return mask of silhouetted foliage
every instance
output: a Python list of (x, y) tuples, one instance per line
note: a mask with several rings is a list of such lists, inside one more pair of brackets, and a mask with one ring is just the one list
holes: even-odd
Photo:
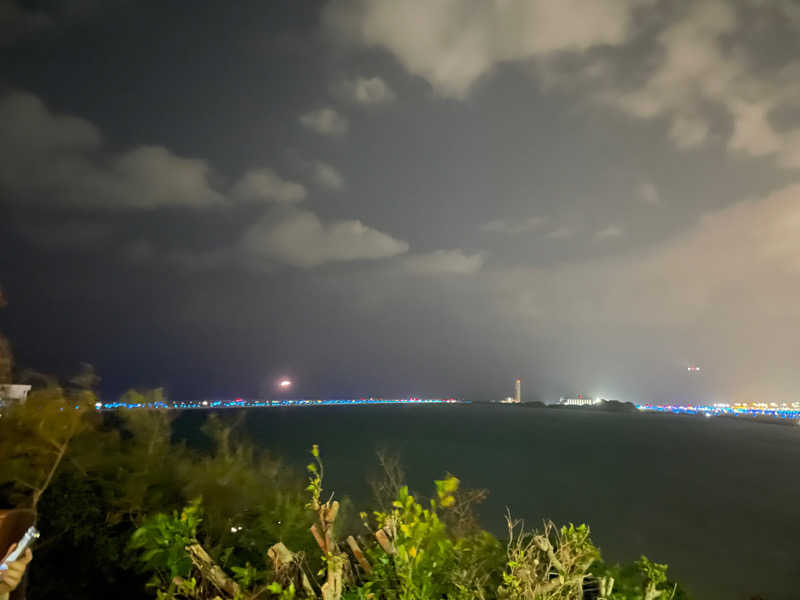
[[(11, 383), (11, 376), (13, 364), (13, 359), (9, 342), (0, 331), (0, 384)], [(0, 288), (0, 311), (8, 305), (2, 288)]]
[[(161, 410), (134, 410), (103, 414), (94, 408), (98, 398), (91, 388), (99, 381), (92, 370), (86, 366), (67, 388), (45, 378), (42, 386), (32, 391), (26, 404), (9, 406), (0, 423), (0, 506), (35, 507), (42, 536), (31, 571), (30, 599), (104, 597), (111, 588), (118, 598), (140, 598), (146, 578), (135, 571), (127, 545), (131, 535), (146, 519), (163, 511), (178, 510), (200, 496), (206, 501), (201, 540), (220, 562), (263, 560), (262, 548), (282, 539), (297, 549), (314, 546), (306, 534), (312, 518), (304, 508), (303, 478), (237, 435), (234, 422), (226, 422), (211, 415), (204, 427), (214, 447), (205, 454), (171, 441), (174, 413)], [(127, 401), (153, 402), (163, 400), (163, 391), (127, 392)]]

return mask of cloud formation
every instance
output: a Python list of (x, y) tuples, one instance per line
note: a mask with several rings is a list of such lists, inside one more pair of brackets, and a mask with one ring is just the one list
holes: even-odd
[[(733, 128), (727, 144), (729, 151), (755, 157), (772, 155), (783, 168), (800, 168), (800, 127), (777, 130), (769, 117), (773, 112), (789, 105), (797, 106), (800, 95), (800, 62), (793, 55), (774, 65), (765, 65), (758, 60), (760, 48), (758, 35), (752, 36), (756, 43), (748, 44), (743, 36), (737, 35), (750, 26), (750, 19), (742, 14), (746, 4), (719, 0), (705, 0), (691, 3), (681, 16), (667, 25), (656, 37), (657, 53), (654, 65), (640, 81), (604, 91), (600, 94), (610, 104), (638, 118), (666, 117), (671, 121), (669, 136), (679, 148), (693, 148), (705, 142), (711, 134), (714, 117), (713, 109), (721, 109), (732, 122)], [(762, 14), (766, 22), (761, 24), (762, 31), (769, 31), (789, 14), (765, 10)], [(793, 18), (800, 22), (796, 13)]]
[(99, 130), (86, 120), (52, 113), (37, 96), (25, 93), (12, 93), (0, 98), (0, 188), (4, 189), (12, 202), (28, 204), (42, 201), (76, 207), (110, 210), (119, 209), (135, 209), (146, 210), (165, 207), (182, 207), (203, 208), (223, 206), (226, 202), (225, 196), (211, 185), (212, 170), (206, 160), (181, 157), (160, 146), (140, 146), (124, 152), (116, 153), (105, 150)]
[(566, 226), (560, 226), (548, 232), (545, 237), (549, 239), (560, 240), (570, 238), (576, 233), (573, 228)]
[(295, 203), (304, 200), (307, 195), (305, 187), (301, 184), (283, 179), (270, 169), (262, 168), (247, 171), (233, 187), (231, 193), (234, 198), (243, 201), (260, 201), (284, 203)]
[[(567, 337), (572, 332), (587, 340), (600, 339), (609, 331), (640, 338), (634, 343), (647, 348), (649, 339), (675, 360), (696, 359), (721, 370), (716, 381), (727, 387), (716, 391), (741, 399), (752, 393), (767, 395), (773, 391), (788, 400), (795, 386), (785, 374), (786, 357), (796, 355), (796, 340), (785, 332), (800, 322), (800, 238), (800, 184), (793, 184), (755, 200), (741, 202), (706, 215), (688, 231), (637, 255), (583, 261), (551, 268), (514, 268), (487, 273), (485, 284), (500, 318), (529, 323), (532, 331), (553, 330)], [(758, 348), (758, 353), (742, 352), (742, 348)]]
[(617, 238), (623, 235), (623, 231), (622, 228), (616, 225), (610, 225), (598, 231), (595, 234), (595, 239), (600, 240), (606, 240), (612, 238)]
[(646, 182), (639, 185), (637, 189), (637, 194), (643, 203), (652, 206), (658, 205), (662, 202), (657, 188), (651, 183)]
[(383, 79), (377, 76), (371, 77), (358, 77), (354, 79), (343, 81), (335, 87), (335, 92), (351, 102), (365, 106), (373, 106), (390, 103), (395, 100), (396, 94)]
[[(170, 251), (170, 263), (193, 268), (211, 268), (243, 262), (250, 265), (265, 262), (302, 267), (311, 267), (333, 262), (387, 258), (408, 252), (409, 244), (354, 220), (323, 221), (311, 211), (291, 208), (308, 196), (303, 185), (282, 178), (270, 168), (249, 169), (227, 190), (212, 186), (213, 171), (206, 160), (181, 157), (160, 146), (141, 146), (119, 153), (106, 151), (99, 130), (87, 120), (52, 113), (37, 96), (24, 93), (12, 93), (0, 98), (0, 186), (15, 203), (28, 206), (35, 202), (48, 202), (66, 209), (115, 211), (128, 210), (231, 208), (237, 204), (262, 203), (272, 205), (256, 223), (248, 226), (235, 244), (215, 249), (198, 251), (179, 249)], [(31, 228), (29, 238), (51, 245), (95, 243), (108, 240), (111, 229), (107, 224), (77, 221), (54, 232)], [(123, 255), (138, 263), (159, 256), (159, 249), (152, 240), (142, 239), (123, 247)], [(314, 162), (313, 175), (317, 184), (332, 189), (341, 189), (345, 182), (336, 168), (321, 162)]]
[(329, 164), (321, 161), (314, 161), (311, 165), (312, 178), (317, 185), (325, 189), (336, 191), (343, 189), (345, 185), (344, 177), (336, 168)]
[(584, 87), (587, 96), (639, 119), (667, 119), (669, 137), (679, 149), (693, 149), (725, 131), (718, 126), (720, 109), (734, 126), (726, 144), (730, 152), (753, 157), (773, 157), (779, 166), (789, 169), (800, 168), (800, 124), (777, 128), (772, 116), (787, 107), (797, 108), (800, 95), (800, 60), (790, 51), (765, 63), (762, 52), (771, 32), (786, 26), (800, 27), (800, 13), (789, 3), (776, 3), (768, 9), (755, 1), (699, 0), (669, 9), (650, 0), (571, 0), (556, 2), (545, 0), (509, 0), (498, 2), (455, 0), (444, 2), (373, 0), (335, 0), (326, 7), (325, 22), (349, 41), (389, 51), (410, 74), (424, 78), (440, 96), (464, 100), (477, 81), (504, 62), (531, 62), (545, 86), (559, 85), (572, 90)]
[(251, 262), (256, 261), (277, 262), (303, 268), (315, 267), (330, 262), (383, 259), (406, 253), (409, 248), (408, 243), (394, 238), (387, 234), (366, 226), (360, 220), (341, 220), (324, 223), (312, 211), (294, 210), (275, 218), (269, 215), (246, 230), (237, 248)]
[[(578, 286), (582, 280), (587, 283), (606, 281), (601, 287), (614, 302), (592, 304), (582, 320), (595, 317), (602, 321), (612, 317), (627, 319), (633, 315), (642, 320), (667, 321), (692, 317), (699, 311), (714, 311), (716, 301), (724, 301), (726, 295), (737, 304), (740, 299), (745, 298), (776, 314), (800, 316), (800, 305), (790, 300), (790, 290), (800, 291), (800, 185), (795, 183), (759, 199), (738, 203), (706, 215), (688, 232), (652, 249), (633, 260), (629, 258), (587, 262), (558, 274), (558, 278)], [(777, 303), (771, 294), (759, 300), (760, 289), (786, 289)], [(559, 302), (566, 300), (570, 294), (566, 285)], [(669, 310), (655, 310), (656, 306)]]
[(480, 226), (480, 230), (484, 232), (513, 235), (530, 232), (539, 229), (547, 220), (543, 217), (530, 217), (528, 218), (515, 220), (503, 219), (495, 219), (484, 223)]
[(301, 115), (299, 118), (300, 123), (305, 127), (310, 130), (321, 135), (334, 136), (340, 136), (345, 134), (349, 128), (349, 123), (346, 117), (345, 117), (332, 108), (320, 108)]
[(326, 7), (324, 17), (327, 24), (352, 41), (386, 49), (412, 74), (425, 78), (440, 95), (453, 98), (464, 98), (475, 83), (500, 63), (566, 51), (583, 51), (596, 46), (622, 43), (628, 38), (632, 17), (632, 9), (642, 2), (635, 0), (613, 0), (601, 3), (590, 0), (507, 0), (500, 2), (486, 2), (471, 0), (451, 0), (447, 2), (430, 2), (426, 0), (335, 0)]
[[(68, 207), (110, 210), (127, 209), (147, 210), (174, 207), (199, 209), (230, 206), (235, 202), (297, 203), (307, 198), (307, 190), (302, 184), (284, 179), (270, 168), (248, 169), (227, 191), (223, 186), (211, 184), (216, 175), (206, 159), (180, 157), (162, 146), (139, 146), (123, 152), (111, 152), (105, 148), (101, 132), (87, 120), (51, 112), (38, 97), (30, 93), (14, 92), (0, 98), (0, 188), (7, 191), (11, 200), (18, 203), (48, 202)], [(321, 185), (335, 187), (344, 184), (340, 174), (325, 163), (315, 163), (315, 180)]]
[(468, 254), (458, 248), (454, 250), (439, 250), (429, 253), (408, 256), (404, 261), (404, 266), (407, 271), (414, 274), (431, 276), (436, 275), (464, 275), (478, 272), (483, 267), (485, 260), (485, 255), (481, 253)]

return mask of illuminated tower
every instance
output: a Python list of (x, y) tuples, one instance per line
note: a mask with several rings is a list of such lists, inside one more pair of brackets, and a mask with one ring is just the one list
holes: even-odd
[(516, 379), (515, 384), (515, 402), (520, 404), (521, 400), (521, 381), (520, 379)]

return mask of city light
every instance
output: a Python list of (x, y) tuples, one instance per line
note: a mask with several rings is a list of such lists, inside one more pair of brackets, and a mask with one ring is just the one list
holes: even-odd
[(690, 406), (684, 405), (638, 405), (637, 408), (642, 411), (668, 412), (669, 413), (695, 415), (703, 415), (707, 417), (723, 415), (757, 417), (769, 417), (783, 419), (800, 419), (800, 403), (782, 404), (770, 403), (772, 407), (766, 403), (729, 404), (725, 402), (711, 405)]

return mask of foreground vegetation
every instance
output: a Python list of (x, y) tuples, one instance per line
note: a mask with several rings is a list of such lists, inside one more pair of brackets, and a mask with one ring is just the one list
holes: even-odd
[[(429, 499), (410, 492), (396, 459), (380, 457), (383, 475), (373, 482), (374, 497), (369, 511), (357, 512), (346, 497), (336, 497), (325, 488), (323, 461), (314, 447), (306, 479), (241, 436), (238, 425), (245, 413), (227, 421), (211, 415), (203, 428), (211, 449), (203, 453), (173, 440), (172, 413), (145, 410), (103, 414), (94, 410), (96, 377), (89, 368), (65, 387), (43, 380), (25, 405), (8, 407), (0, 420), (0, 504), (34, 508), (43, 537), (32, 566), (29, 598), (141, 597), (146, 594), (161, 599), (341, 598), (346, 599), (531, 599), (586, 598), (625, 599), (687, 598), (679, 586), (667, 580), (666, 567), (643, 558), (630, 566), (605, 565), (584, 524), (558, 527), (547, 521), (540, 531), (528, 530), (509, 516), (507, 538), (501, 540), (481, 529), (473, 509), (487, 494), (482, 490), (464, 490), (452, 474), (435, 482)], [(145, 393), (128, 392), (128, 402), (160, 400), (160, 390)]]
[[(418, 600), (436, 598), (459, 600), (496, 598), (505, 600), (590, 598), (603, 599), (629, 599), (686, 598), (677, 585), (666, 580), (666, 565), (655, 564), (643, 557), (629, 569), (604, 565), (585, 525), (558, 527), (547, 521), (542, 532), (525, 531), (522, 524), (508, 519), (508, 541), (504, 544), (477, 526), (471, 505), (484, 494), (460, 491), (460, 481), (452, 475), (435, 482), (435, 496), (423, 504), (402, 484), (388, 509), (359, 514), (368, 535), (347, 538), (348, 553), (336, 540), (334, 531), (341, 504), (331, 498), (323, 502), (322, 465), (316, 445), (311, 452), (316, 462), (308, 465), (310, 502), (305, 506), (316, 515), (310, 531), (319, 546), (320, 570), (313, 570), (303, 554), (293, 553), (280, 541), (268, 549), (266, 563), (230, 566), (231, 578), (198, 547), (197, 540), (202, 524), (202, 506), (199, 500), (178, 513), (156, 515), (134, 533), (131, 546), (141, 552), (140, 559), (154, 574), (150, 583), (159, 599), (210, 598), (254, 599), (275, 597), (288, 600), (293, 598)], [(394, 472), (388, 473), (383, 489), (398, 481)], [(231, 546), (222, 553), (226, 556), (235, 550)]]

